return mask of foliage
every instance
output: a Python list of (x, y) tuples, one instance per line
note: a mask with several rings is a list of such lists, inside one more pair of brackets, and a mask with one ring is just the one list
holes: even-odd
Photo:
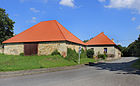
[(20, 56), (24, 56), (24, 53), (20, 53)]
[(107, 55), (105, 54), (98, 54), (98, 58), (102, 59), (106, 59), (107, 57)]
[[(59, 55), (53, 55), (55, 56), (50, 55), (46, 56), (26, 56), (10, 55), (6, 55), (0, 54), (0, 71), (9, 71), (24, 70), (34, 69), (45, 68), (59, 67), (68, 66), (76, 65), (78, 64), (72, 61), (69, 61), (65, 59)], [(81, 64), (84, 64), (90, 62), (94, 62), (95, 60), (87, 58), (82, 58), (81, 60)]]
[(13, 29), (14, 25), (12, 24), (16, 23), (12, 21), (8, 16), (8, 14), (6, 14), (5, 9), (0, 8), (0, 44), (5, 40), (6, 40), (11, 37), (13, 36)]
[(118, 45), (119, 48), (122, 54), (123, 57), (125, 54), (125, 52), (124, 52), (126, 48), (127, 47), (124, 47), (120, 45)]
[(107, 54), (108, 57), (114, 57), (116, 55), (112, 54)]
[(53, 51), (51, 55), (61, 55), (59, 51), (58, 50), (54, 50), (56, 51)]
[(90, 40), (84, 40), (83, 42), (85, 43), (89, 41)]
[(140, 55), (140, 34), (138, 40), (136, 40), (129, 45), (123, 52), (124, 56), (134, 56), (139, 57)]
[(66, 59), (70, 61), (73, 61), (77, 63), (78, 59), (78, 53), (75, 52), (77, 51), (70, 49), (72, 48), (67, 48), (67, 54)]
[(86, 52), (87, 54), (86, 49), (85, 51), (82, 47), (81, 52), (81, 53), (80, 57), (83, 58), (87, 58), (87, 56)]
[(87, 52), (87, 57), (89, 58), (93, 58), (94, 52), (92, 49), (88, 49)]

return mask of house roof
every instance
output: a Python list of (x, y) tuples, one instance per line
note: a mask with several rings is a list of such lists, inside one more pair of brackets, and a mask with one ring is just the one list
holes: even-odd
[(104, 34), (104, 32), (101, 33), (93, 38), (87, 42), (86, 41), (86, 45), (117, 45), (115, 43)]
[(22, 32), (19, 34), (3, 42), (4, 43), (16, 43), (31, 42), (36, 42), (51, 41), (68, 41), (80, 44), (85, 44), (82, 41), (70, 32), (58, 22), (55, 20), (50, 20), (52, 21), (47, 21), (41, 22), (28, 29), (23, 32)]

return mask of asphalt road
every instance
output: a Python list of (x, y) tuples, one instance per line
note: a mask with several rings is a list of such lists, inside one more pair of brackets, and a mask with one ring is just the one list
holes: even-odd
[(139, 70), (136, 70), (129, 67), (137, 58), (131, 57), (126, 57), (128, 58), (123, 58), (119, 60), (110, 62), (103, 63), (92, 66), (93, 65), (89, 66), (88, 65), (79, 69), (77, 69), (62, 71), (54, 72), (41, 74), (33, 75), (20, 76), (16, 77), (6, 78), (0, 79), (0, 86), (140, 86), (140, 74)]

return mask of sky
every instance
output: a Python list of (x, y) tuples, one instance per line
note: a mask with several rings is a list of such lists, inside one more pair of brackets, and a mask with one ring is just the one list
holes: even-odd
[(86, 40), (91, 38), (97, 35), (102, 32), (104, 32), (110, 39), (114, 39), (114, 40), (116, 44), (120, 44), (123, 46), (127, 46), (132, 42), (137, 39), (140, 33), (140, 0), (0, 0), (0, 8), (6, 9), (6, 13), (8, 13), (10, 18), (14, 21), (15, 21), (14, 28), (14, 34), (18, 34), (25, 30), (42, 21), (55, 20), (56, 20), (60, 23), (67, 29), (71, 32), (76, 36), (82, 40)]

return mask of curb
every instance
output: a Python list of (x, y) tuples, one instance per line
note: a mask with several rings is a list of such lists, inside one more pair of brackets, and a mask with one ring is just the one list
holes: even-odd
[(30, 75), (44, 73), (54, 72), (59, 71), (69, 70), (74, 69), (76, 69), (86, 66), (83, 64), (80, 65), (70, 66), (60, 67), (52, 68), (48, 68), (37, 69), (27, 70), (16, 71), (6, 72), (0, 72), (0, 78), (6, 78), (19, 76)]

